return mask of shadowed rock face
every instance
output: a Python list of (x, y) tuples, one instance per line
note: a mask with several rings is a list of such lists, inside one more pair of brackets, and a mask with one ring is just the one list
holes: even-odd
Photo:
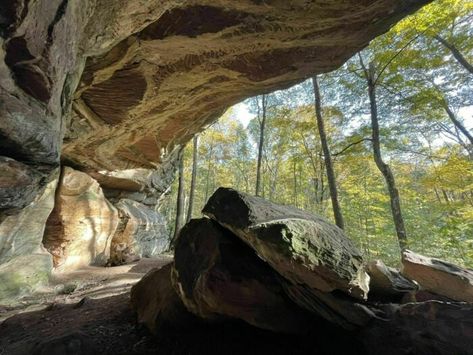
[[(401, 18), (429, 1), (425, 0), (307, 1), (237, 1), (223, 0), (215, 1), (165, 0), (141, 1), (43, 0), (33, 2), (18, 0), (0, 8), (0, 93), (2, 97), (0, 131), (0, 145), (12, 158), (47, 163), (56, 163), (60, 156), (78, 167), (100, 170), (113, 170), (156, 166), (176, 144), (184, 143), (216, 118), (229, 106), (249, 96), (291, 85), (313, 74), (334, 69)], [(61, 150), (63, 133), (65, 140)]]
[(314, 320), (309, 313), (305, 313), (299, 308), (286, 296), (278, 274), (256, 255), (256, 253), (228, 231), (219, 226), (216, 222), (203, 218), (190, 221), (181, 231), (175, 245), (175, 261), (173, 267), (173, 283), (184, 304), (191, 312), (204, 319), (217, 320), (232, 318), (237, 318), (257, 327), (278, 332), (289, 333), (307, 333), (309, 328), (315, 325)]

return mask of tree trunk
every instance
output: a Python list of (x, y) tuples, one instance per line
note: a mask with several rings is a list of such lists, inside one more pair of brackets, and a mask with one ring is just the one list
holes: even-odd
[(454, 44), (450, 43), (439, 35), (434, 36), (435, 39), (449, 50), (460, 65), (461, 65), (472, 74), (473, 74), (473, 65), (468, 62), (467, 60), (460, 51), (456, 48)]
[(192, 170), (191, 183), (189, 195), (189, 202), (187, 216), (186, 221), (189, 222), (192, 217), (193, 206), (194, 200), (196, 181), (197, 170), (198, 142), (198, 137), (197, 135), (193, 137), (193, 157)]
[(262, 95), (262, 117), (260, 123), (260, 131), (258, 151), (257, 166), (256, 182), (255, 195), (259, 196), (261, 192), (261, 170), (263, 150), (264, 138), (264, 134), (266, 119), (266, 95)]
[(179, 163), (178, 172), (178, 189), (176, 207), (176, 212), (175, 227), (173, 239), (173, 245), (179, 233), (179, 232), (183, 225), (184, 209), (184, 162), (183, 151), (181, 151), (179, 159), (180, 159)]
[(334, 170), (329, 147), (328, 145), (321, 108), (321, 99), (320, 92), (317, 80), (317, 75), (312, 78), (315, 102), (315, 108), (317, 124), (324, 157), (325, 168), (327, 176), (331, 199), (335, 222), (339, 228), (344, 229), (344, 222), (343, 217), (338, 199), (338, 195)]
[(213, 138), (210, 143), (210, 147), (208, 156), (207, 165), (206, 184), (205, 192), (205, 196), (204, 201), (207, 201), (209, 193), (210, 173), (211, 162), (213, 157), (213, 147), (214, 149), (213, 143), (214, 145)]
[(399, 246), (403, 252), (407, 248), (407, 236), (401, 211), (400, 198), (396, 185), (394, 176), (389, 166), (383, 161), (381, 153), (378, 116), (376, 96), (375, 73), (375, 67), (371, 62), (369, 68), (367, 75), (368, 90), (369, 94), (372, 131), (372, 136), (373, 154), (376, 165), (382, 174), (386, 182), (389, 192), (391, 209), (398, 240)]
[[(473, 144), (473, 137), (466, 127), (464, 127), (460, 121), (458, 121), (454, 113), (450, 108), (446, 102), (445, 103), (444, 108), (447, 114), (452, 122), (455, 126), (469, 141), (472, 146)], [(470, 151), (470, 149), (467, 150)]]
[(297, 184), (296, 167), (296, 162), (294, 159), (293, 164), (293, 204), (296, 208), (297, 206)]

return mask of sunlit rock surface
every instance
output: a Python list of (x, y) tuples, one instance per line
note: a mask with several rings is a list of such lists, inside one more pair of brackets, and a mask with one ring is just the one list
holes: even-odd
[(411, 279), (416, 281), (421, 285), (423, 289), (434, 293), (458, 301), (463, 301), (473, 303), (473, 270), (461, 268), (453, 264), (440, 259), (432, 258), (417, 254), (408, 250), (402, 254), (402, 274)]
[[(82, 167), (111, 170), (156, 166), (175, 144), (186, 142), (207, 124), (215, 120), (224, 109), (248, 96), (291, 85), (313, 74), (334, 69), (401, 18), (425, 4), (428, 0), (306, 1), (191, 1), (164, 0), (140, 1), (45, 0), (30, 2), (18, 0), (1, 7), (0, 89), (3, 104), (0, 108), (0, 145), (10, 156), (45, 163), (56, 163), (60, 156)], [(66, 137), (61, 151), (63, 133)]]
[(402, 275), (398, 270), (387, 266), (380, 260), (375, 260), (368, 263), (366, 267), (366, 270), (370, 277), (369, 290), (369, 300), (386, 300), (393, 299), (399, 301), (407, 294), (418, 290), (418, 285)]
[(88, 175), (65, 166), (62, 172), (57, 194), (55, 206), (48, 220), (43, 242), (48, 251), (54, 256), (54, 266), (60, 270), (67, 270), (90, 264), (99, 265), (105, 265), (109, 259), (111, 243), (119, 222), (118, 211), (111, 203), (106, 200), (98, 183)]
[[(27, 206), (21, 210), (0, 218), (0, 304), (10, 302), (11, 299), (26, 295), (33, 291), (42, 284), (47, 283), (49, 274), (52, 269), (52, 257), (42, 246), (43, 235), (46, 221), (54, 205), (55, 192), (60, 170), (56, 168), (43, 182), (42, 192)], [(20, 184), (24, 181), (29, 181), (30, 176), (22, 172)], [(0, 177), (1, 182), (5, 180)]]

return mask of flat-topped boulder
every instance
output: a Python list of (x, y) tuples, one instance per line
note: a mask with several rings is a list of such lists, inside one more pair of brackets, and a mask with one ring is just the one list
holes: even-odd
[(423, 289), (439, 295), (444, 296), (457, 301), (463, 301), (473, 303), (473, 270), (467, 269), (439, 259), (423, 256), (408, 250), (402, 253), (402, 274), (408, 278), (417, 281)]
[(248, 195), (229, 188), (219, 188), (210, 198), (204, 208), (203, 213), (234, 233), (257, 252), (257, 254), (281, 275), (295, 284), (301, 284), (311, 289), (327, 293), (337, 290), (342, 291), (348, 295), (358, 299), (363, 299), (367, 298), (369, 278), (363, 267), (363, 259), (359, 251), (341, 229), (323, 218), (292, 207), (278, 205), (261, 198)]

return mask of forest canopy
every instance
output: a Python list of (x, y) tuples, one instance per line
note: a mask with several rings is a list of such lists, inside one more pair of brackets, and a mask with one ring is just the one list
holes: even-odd
[[(225, 186), (261, 196), (277, 203), (292, 205), (321, 215), (343, 227), (350, 238), (355, 241), (368, 259), (382, 259), (393, 266), (399, 263), (401, 249), (405, 247), (420, 253), (449, 260), (473, 268), (473, 2), (464, 0), (438, 0), (397, 24), (391, 31), (371, 42), (369, 46), (349, 60), (338, 70), (311, 78), (289, 89), (250, 98), (244, 102), (252, 117), (247, 126), (239, 119), (232, 107), (213, 125), (209, 127), (184, 148), (181, 181), (180, 219), (198, 217), (205, 202), (217, 187)], [(170, 225), (175, 224), (179, 179), (176, 180), (162, 207), (171, 220)], [(334, 215), (334, 188), (340, 215), (338, 219)], [(330, 173), (335, 186), (330, 186)]]

